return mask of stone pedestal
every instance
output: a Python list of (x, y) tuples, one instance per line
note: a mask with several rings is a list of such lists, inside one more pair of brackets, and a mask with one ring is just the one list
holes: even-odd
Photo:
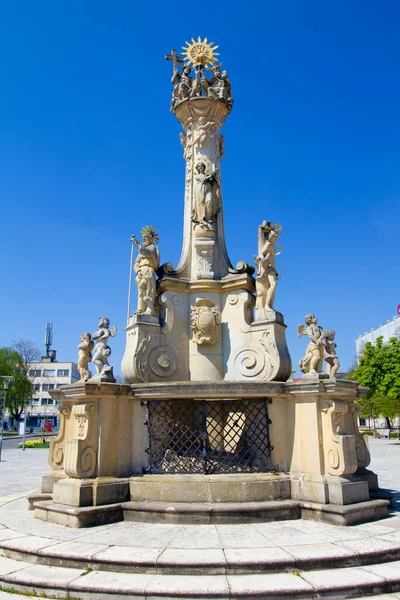
[[(31, 502), (38, 518), (79, 527), (121, 519), (194, 523), (259, 521), (286, 518), (309, 518), (345, 525), (386, 516), (388, 501), (370, 499), (368, 480), (374, 480), (373, 473), (367, 471), (369, 452), (356, 424), (357, 398), (366, 392), (354, 382), (331, 380), (305, 380), (298, 382), (216, 381), (155, 383), (127, 385), (87, 383), (67, 386), (51, 393), (60, 402), (61, 424), (59, 435), (52, 443), (50, 450), (50, 464), (55, 467), (53, 477), (45, 476), (42, 489), (52, 492), (52, 500), (34, 495)], [(159, 449), (159, 461), (154, 459), (155, 446)], [(212, 470), (201, 474), (202, 467)]]

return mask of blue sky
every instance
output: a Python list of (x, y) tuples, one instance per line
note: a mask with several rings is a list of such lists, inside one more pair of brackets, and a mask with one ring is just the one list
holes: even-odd
[(267, 218), (284, 226), (279, 284), (275, 307), (285, 315), (288, 343), (295, 365), (304, 352), (307, 340), (296, 338), (296, 328), (307, 312), (314, 312), (323, 326), (337, 330), (338, 353), (344, 369), (349, 368), (355, 355), (355, 337), (393, 317), (400, 300), (399, 280), (400, 165), (400, 46), (398, 39), (400, 4), (394, 0), (276, 1), (186, 3), (67, 0), (31, 2), (19, 0), (0, 4), (0, 64), (2, 87), (0, 106), (0, 202), (1, 208), (0, 253), (2, 266), (0, 346), (16, 338), (30, 339), (42, 348), (46, 321), (54, 322), (54, 344), (60, 360), (76, 360), (80, 332), (95, 331), (99, 315), (107, 315), (118, 328), (111, 361), (118, 373), (125, 343), (126, 304), (131, 236), (148, 223), (158, 228), (162, 261), (177, 264), (181, 251), (184, 183), (184, 164), (179, 139), (180, 125), (169, 111), (171, 66), (163, 57), (172, 47), (180, 48), (190, 37), (206, 36), (220, 46), (221, 59), (232, 83), (235, 106), (224, 127), (226, 154), (222, 162), (223, 195), (227, 243), (232, 262), (251, 260), (256, 250), (257, 224)]

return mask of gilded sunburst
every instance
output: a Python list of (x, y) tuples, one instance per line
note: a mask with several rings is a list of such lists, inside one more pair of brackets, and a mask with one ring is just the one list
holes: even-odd
[(199, 35), (197, 42), (193, 37), (190, 43), (186, 41), (186, 45), (181, 48), (185, 51), (181, 53), (192, 67), (197, 67), (201, 66), (210, 69), (214, 66), (217, 61), (216, 57), (220, 54), (214, 51), (219, 47), (212, 44), (215, 42), (208, 42), (207, 37), (202, 41)]

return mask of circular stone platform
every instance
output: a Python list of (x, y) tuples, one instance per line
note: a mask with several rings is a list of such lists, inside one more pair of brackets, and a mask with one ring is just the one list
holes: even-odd
[(0, 585), (2, 589), (37, 590), (53, 597), (95, 598), (100, 597), (183, 598), (317, 598), (319, 593), (329, 598), (352, 597), (400, 591), (400, 515), (396, 514), (379, 522), (343, 527), (301, 520), (251, 524), (221, 525), (190, 525), (123, 522), (87, 529), (72, 529), (34, 519), (33, 512), (27, 510), (26, 498), (3, 499), (0, 511)]

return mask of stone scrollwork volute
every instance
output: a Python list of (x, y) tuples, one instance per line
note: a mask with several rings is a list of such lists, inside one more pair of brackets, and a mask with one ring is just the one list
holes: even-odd
[(64, 470), (68, 476), (78, 478), (95, 476), (97, 465), (95, 444), (96, 446), (96, 426), (95, 422), (97, 413), (97, 406), (95, 402), (76, 404), (72, 406), (71, 417), (72, 422), (71, 425), (71, 438), (66, 441), (65, 451)]
[(219, 307), (214, 304), (210, 299), (199, 299), (191, 309), (191, 325), (193, 332), (193, 340), (197, 345), (208, 344), (212, 345), (219, 341), (220, 333), (220, 312)]
[(358, 465), (360, 467), (367, 467), (370, 463), (371, 459), (369, 450), (366, 444), (364, 437), (360, 432), (358, 426), (358, 415), (361, 410), (360, 406), (356, 402), (352, 402), (348, 404), (348, 413), (351, 420), (351, 430), (355, 437), (355, 446)]
[(155, 337), (154, 341), (149, 333), (148, 335), (142, 338), (138, 345), (134, 358), (139, 379), (144, 382), (154, 382), (166, 380), (172, 377), (179, 380), (181, 368), (178, 355), (175, 349), (168, 345), (153, 345), (158, 342)]
[(71, 407), (65, 404), (58, 407), (58, 411), (60, 415), (59, 433), (55, 439), (51, 440), (50, 444), (49, 459), (49, 465), (54, 469), (62, 469), (64, 464), (64, 450), (66, 434), (66, 429), (67, 421), (70, 417), (71, 411)]
[(353, 474), (356, 470), (358, 465), (357, 461), (354, 435), (347, 435), (344, 428), (345, 420), (345, 414), (347, 411), (347, 403), (343, 400), (322, 399), (321, 404), (321, 410), (323, 433), (323, 448), (325, 460), (325, 470), (328, 475), (335, 476), (344, 476)]

